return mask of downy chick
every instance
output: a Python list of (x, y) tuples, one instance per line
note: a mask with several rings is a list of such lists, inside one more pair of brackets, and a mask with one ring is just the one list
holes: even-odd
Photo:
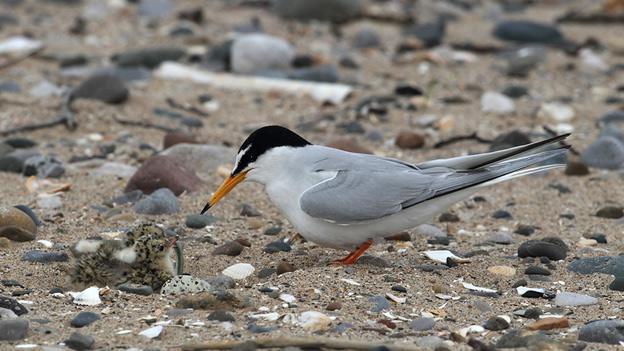
[(155, 290), (160, 288), (164, 283), (173, 277), (176, 273), (171, 255), (176, 241), (175, 237), (170, 238), (166, 237), (164, 230), (156, 226), (142, 226), (137, 232), (143, 232), (137, 237), (133, 246), (136, 258), (132, 265), (132, 269), (129, 275), (129, 282), (150, 286)]

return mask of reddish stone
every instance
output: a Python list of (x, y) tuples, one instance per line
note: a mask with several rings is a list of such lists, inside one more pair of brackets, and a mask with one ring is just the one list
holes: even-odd
[(193, 171), (187, 169), (174, 159), (168, 156), (160, 155), (149, 157), (144, 163), (129, 180), (124, 191), (128, 192), (139, 189), (146, 194), (150, 194), (156, 190), (164, 187), (168, 188), (177, 195), (185, 191), (190, 192), (197, 190), (202, 182)]
[(425, 146), (425, 137), (418, 133), (407, 131), (401, 131), (397, 136), (395, 140), (395, 145), (402, 149), (416, 149)]
[(183, 143), (190, 144), (196, 144), (198, 143), (192, 135), (184, 133), (178, 132), (170, 132), (165, 135), (163, 143), (163, 149), (167, 149), (172, 146)]

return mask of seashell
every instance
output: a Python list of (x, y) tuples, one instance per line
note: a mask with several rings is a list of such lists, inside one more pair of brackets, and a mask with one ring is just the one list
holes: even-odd
[(484, 327), (477, 325), (471, 325), (471, 326), (464, 328), (463, 328), (459, 330), (459, 334), (465, 337), (469, 334), (479, 333), (483, 333), (485, 331)]
[(402, 304), (406, 302), (407, 300), (407, 299), (403, 297), (399, 297), (394, 295), (390, 293), (386, 293), (386, 297), (387, 297), (393, 301), (397, 303)]
[(454, 261), (460, 263), (467, 263), (471, 261), (467, 259), (459, 257), (455, 255), (450, 251), (446, 250), (433, 250), (429, 251), (425, 251), (424, 254), (430, 259), (442, 263), (446, 264), (449, 257)]
[(497, 290), (476, 286), (472, 284), (463, 282), (462, 285), (463, 283), (464, 288), (465, 288), (469, 290), (481, 292), (490, 293), (497, 293)]
[(256, 269), (250, 264), (246, 263), (237, 263), (223, 270), (222, 273), (223, 274), (230, 277), (235, 280), (242, 280), (250, 276)]
[(181, 295), (191, 293), (197, 293), (205, 291), (209, 291), (212, 289), (211, 285), (207, 282), (205, 280), (188, 275), (178, 275), (169, 280), (165, 283), (161, 289), (161, 295), (165, 296), (170, 295)]
[(543, 288), (530, 288), (522, 286), (516, 288), (517, 293), (521, 296), (528, 292), (536, 292), (540, 294), (544, 294), (545, 293), (545, 289)]
[(293, 303), (297, 301), (296, 297), (295, 297), (292, 295), (284, 293), (283, 293), (279, 295), (279, 299), (285, 302), (289, 303)]
[(306, 330), (312, 332), (327, 330), (332, 322), (331, 318), (324, 314), (320, 312), (314, 311), (306, 311), (301, 314), (298, 319), (298, 324)]
[(37, 242), (41, 244), (47, 248), (51, 248), (55, 245), (50, 241), (46, 240), (37, 240)]
[(139, 333), (139, 335), (146, 337), (151, 339), (159, 337), (163, 330), (163, 326), (162, 325), (158, 325), (144, 330)]
[(94, 306), (99, 304), (102, 302), (99, 296), (99, 287), (93, 286), (86, 289), (81, 292), (68, 292), (73, 298), (73, 302), (79, 305)]

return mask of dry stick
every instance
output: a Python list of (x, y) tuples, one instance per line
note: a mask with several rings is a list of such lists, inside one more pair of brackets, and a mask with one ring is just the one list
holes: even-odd
[(0, 136), (4, 136), (16, 133), (41, 129), (52, 127), (60, 124), (64, 124), (68, 130), (75, 130), (77, 126), (74, 115), (70, 107), (73, 97), (70, 92), (63, 95), (61, 102), (60, 111), (56, 117), (46, 122), (29, 124), (4, 130), (0, 130)]
[[(393, 351), (422, 351), (423, 349), (414, 345), (404, 344), (381, 343), (377, 344), (369, 341), (361, 341), (331, 338), (325, 337), (287, 337), (283, 336), (274, 338), (260, 338), (251, 340), (257, 348), (282, 348), (292, 346), (292, 347), (309, 348), (342, 349), (357, 350), (368, 350), (376, 346), (384, 346)], [(182, 351), (213, 350), (227, 350), (232, 349), (246, 342), (245, 341), (229, 340), (224, 341), (214, 341), (198, 344), (190, 344), (182, 345)]]
[(458, 142), (468, 140), (474, 140), (480, 143), (483, 143), (488, 144), (492, 142), (491, 140), (482, 138), (478, 136), (476, 132), (466, 135), (461, 135), (450, 137), (449, 139), (443, 140), (440, 141), (433, 146), (435, 148), (439, 148)]
[(152, 123), (143, 121), (135, 121), (122, 119), (118, 117), (115, 115), (113, 115), (113, 119), (117, 122), (123, 125), (136, 126), (140, 127), (156, 129), (161, 130), (167, 132), (174, 132), (178, 130), (173, 128), (172, 128), (162, 125)]
[[(572, 145), (568, 143), (564, 140), (560, 140), (559, 143), (564, 146), (568, 146), (571, 153), (578, 156), (579, 155), (580, 155), (579, 151), (573, 148), (575, 147), (571, 146)], [(548, 126), (547, 125), (543, 125), (543, 129), (549, 134), (554, 137), (555, 136), (556, 136), (560, 134), (558, 133)]]

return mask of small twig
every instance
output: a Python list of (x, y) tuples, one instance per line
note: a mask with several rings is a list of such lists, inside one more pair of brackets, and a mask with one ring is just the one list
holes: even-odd
[[(272, 338), (268, 337), (251, 340), (257, 348), (275, 348), (296, 347), (305, 349), (310, 348), (338, 349), (361, 350), (368, 350), (375, 347), (383, 347), (393, 351), (422, 351), (423, 348), (407, 344), (396, 344), (385, 342), (378, 343), (367, 341), (361, 341), (340, 339), (324, 337), (280, 337)], [(198, 344), (187, 344), (182, 346), (182, 351), (213, 350), (229, 350), (245, 343), (245, 341), (233, 340), (226, 340), (224, 341), (214, 341)]]
[(187, 104), (182, 104), (177, 102), (172, 98), (167, 98), (166, 101), (168, 105), (172, 108), (183, 110), (183, 111), (196, 114), (202, 117), (206, 117), (210, 115), (206, 112), (194, 106), (190, 106)]
[(460, 135), (451, 137), (448, 139), (442, 140), (436, 143), (433, 147), (435, 148), (439, 148), (458, 142), (468, 140), (474, 140), (480, 143), (488, 144), (492, 142), (491, 140), (483, 138), (479, 136), (478, 136), (476, 132), (466, 135)]
[(0, 130), (0, 135), (4, 136), (16, 133), (41, 129), (52, 127), (60, 124), (64, 124), (68, 130), (75, 130), (77, 126), (73, 112), (71, 110), (72, 95), (70, 91), (62, 96), (60, 111), (58, 115), (50, 120), (45, 122), (39, 123), (28, 124), (4, 130)]
[[(565, 140), (561, 140), (560, 143), (561, 144), (565, 146), (569, 147), (569, 151), (573, 154), (577, 156), (580, 155), (580, 152), (574, 148), (571, 144), (567, 143)], [(554, 130), (545, 124), (543, 127), (544, 131), (554, 137), (555, 136), (560, 135)]]
[(172, 128), (162, 125), (152, 123), (143, 121), (135, 121), (122, 119), (118, 117), (115, 115), (113, 115), (113, 119), (117, 122), (123, 125), (135, 126), (160, 130), (167, 132), (174, 132), (178, 130), (173, 128)]

